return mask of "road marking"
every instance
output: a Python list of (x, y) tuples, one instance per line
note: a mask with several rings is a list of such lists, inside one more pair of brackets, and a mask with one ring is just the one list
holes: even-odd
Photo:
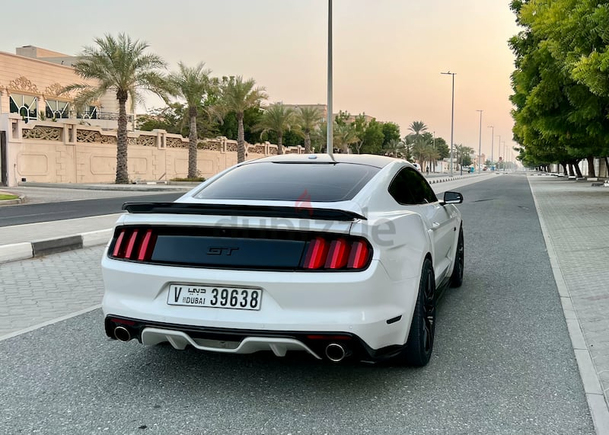
[(28, 333), (41, 328), (75, 317), (82, 315), (102, 307), (101, 304), (98, 304), (79, 311), (62, 316), (36, 325), (7, 334), (0, 337), (0, 342), (23, 334)]

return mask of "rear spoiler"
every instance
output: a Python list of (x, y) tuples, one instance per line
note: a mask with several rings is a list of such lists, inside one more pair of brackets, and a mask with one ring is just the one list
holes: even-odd
[(354, 212), (336, 209), (312, 208), (284, 207), (249, 205), (218, 204), (182, 203), (170, 202), (127, 202), (123, 204), (122, 209), (134, 214), (178, 214), (201, 215), (238, 216), (256, 217), (289, 218), (323, 220), (346, 221), (352, 221), (357, 219), (366, 220), (366, 217)]

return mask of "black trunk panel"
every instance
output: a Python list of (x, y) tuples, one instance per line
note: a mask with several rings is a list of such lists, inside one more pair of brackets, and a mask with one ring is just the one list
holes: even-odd
[(262, 269), (266, 268), (279, 269), (295, 269), (299, 267), (305, 246), (305, 242), (298, 240), (249, 239), (229, 237), (195, 237), (183, 235), (159, 235), (151, 259), (152, 263), (165, 263), (214, 267), (229, 267)]

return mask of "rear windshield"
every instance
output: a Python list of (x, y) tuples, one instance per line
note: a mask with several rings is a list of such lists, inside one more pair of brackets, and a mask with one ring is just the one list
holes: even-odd
[(265, 200), (274, 201), (296, 201), (329, 202), (343, 201), (352, 199), (380, 169), (375, 167), (363, 165), (343, 163), (329, 164), (305, 163), (282, 163), (262, 162), (240, 166), (230, 171), (201, 190), (195, 197), (199, 199)]

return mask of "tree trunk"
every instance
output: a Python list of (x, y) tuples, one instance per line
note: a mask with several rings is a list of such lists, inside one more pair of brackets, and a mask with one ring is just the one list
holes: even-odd
[[(565, 162), (560, 162), (559, 165), (562, 165), (563, 169), (563, 172), (565, 176), (568, 176), (567, 167), (567, 163)], [(560, 166), (559, 168), (559, 173), (560, 171)]]
[(576, 172), (577, 178), (583, 178), (583, 176), (580, 169), (578, 164), (579, 162), (579, 160), (575, 162), (574, 167), (574, 168)]
[(304, 133), (305, 133), (304, 142), (305, 153), (308, 154), (312, 153), (311, 152), (311, 143), (310, 132), (307, 128)]
[(197, 127), (197, 107), (190, 107), (189, 110), (190, 119), (189, 142), (188, 167), (188, 171), (187, 178), (192, 179), (197, 178), (197, 144), (198, 140)]
[(282, 132), (278, 132), (278, 146), (277, 151), (278, 155), (282, 155), (284, 154), (283, 149), (283, 134)]
[(605, 171), (605, 175), (606, 177), (609, 176), (609, 159), (606, 157), (604, 157), (605, 163), (606, 164)]
[(595, 173), (594, 162), (594, 158), (593, 156), (589, 156), (587, 157), (588, 167), (588, 177), (596, 177)]
[(127, 92), (121, 91), (117, 91), (117, 97), (119, 104), (119, 110), (117, 136), (117, 163), (115, 184), (129, 184), (128, 167), (128, 155), (127, 124), (126, 104), (128, 95)]
[(574, 166), (572, 162), (569, 162), (568, 165), (568, 174), (569, 176), (573, 176), (575, 175), (573, 166)]
[(245, 150), (244, 131), (244, 127), (243, 123), (244, 113), (242, 112), (237, 112), (238, 128), (238, 134), (237, 138), (238, 146), (238, 163), (245, 162)]

